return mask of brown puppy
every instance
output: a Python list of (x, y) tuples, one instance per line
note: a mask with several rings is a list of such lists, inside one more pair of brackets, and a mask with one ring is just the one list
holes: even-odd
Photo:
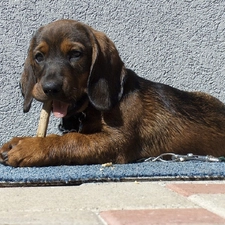
[(218, 156), (225, 155), (225, 105), (215, 98), (206, 94), (180, 91), (169, 86), (149, 81), (137, 76), (133, 71), (126, 69), (112, 41), (104, 34), (95, 30), (84, 24), (71, 20), (60, 20), (40, 28), (32, 38), (21, 81), (22, 90), (24, 97), (24, 112), (29, 111), (33, 97), (42, 102), (53, 100), (53, 112), (55, 116), (63, 118), (61, 128), (66, 134), (62, 135), (51, 135), (45, 138), (33, 137), (14, 138), (9, 142), (3, 145), (0, 151), (1, 161), (5, 164), (13, 166), (36, 166), (103, 163), (107, 162), (120, 163), (134, 162), (139, 159), (158, 155), (162, 153), (171, 152), (183, 154), (189, 153)]

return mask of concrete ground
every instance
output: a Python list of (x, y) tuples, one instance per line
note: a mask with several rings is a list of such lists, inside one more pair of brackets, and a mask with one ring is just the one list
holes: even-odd
[(225, 181), (221, 181), (169, 182), (164, 182), (143, 182), (99, 183), (89, 183), (78, 186), (38, 187), (20, 187), (0, 188), (0, 224), (8, 224), (35, 225), (39, 224), (54, 225), (61, 224), (70, 225), (126, 225), (141, 224), (139, 225), (152, 224), (225, 224)]

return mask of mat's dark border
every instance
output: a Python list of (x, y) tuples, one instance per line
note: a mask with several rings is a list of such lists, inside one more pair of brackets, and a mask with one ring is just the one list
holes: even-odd
[(56, 186), (77, 186), (86, 183), (93, 183), (114, 182), (133, 182), (138, 181), (136, 182), (161, 181), (200, 181), (221, 180), (225, 180), (225, 176), (195, 176), (191, 177), (185, 176), (167, 177), (163, 177), (157, 176), (159, 177), (129, 177), (117, 179), (111, 178), (90, 179), (86, 180), (80, 180), (60, 181), (49, 181), (51, 182), (46, 181), (40, 182), (42, 181), (34, 182), (0, 182), (0, 188), (9, 187), (37, 187)]

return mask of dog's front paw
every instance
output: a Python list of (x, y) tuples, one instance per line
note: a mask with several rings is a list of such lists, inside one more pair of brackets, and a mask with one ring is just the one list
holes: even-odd
[(31, 166), (42, 166), (44, 165), (47, 158), (46, 151), (46, 149), (44, 149), (44, 138), (32, 137), (26, 137), (18, 138), (20, 137), (15, 137), (10, 141), (4, 144), (0, 149), (0, 162), (6, 165), (9, 165), (15, 167), (22, 166), (20, 167)]

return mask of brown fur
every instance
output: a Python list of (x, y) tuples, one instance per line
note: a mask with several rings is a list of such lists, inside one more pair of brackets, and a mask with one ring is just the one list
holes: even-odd
[[(133, 71), (126, 69), (112, 41), (104, 34), (82, 23), (70, 20), (60, 20), (40, 28), (32, 38), (21, 80), (21, 85), (24, 98), (24, 112), (29, 111), (33, 98), (43, 102), (50, 100), (58, 100), (70, 104), (68, 113), (63, 119), (64, 129), (76, 129), (80, 132), (70, 132), (61, 136), (57, 135), (50, 135), (45, 138), (33, 137), (14, 138), (0, 149), (2, 163), (13, 166), (39, 166), (68, 164), (86, 164), (112, 162), (117, 163), (127, 163), (168, 152), (183, 154), (189, 153), (218, 156), (225, 155), (225, 106), (217, 99), (204, 93), (184, 92), (166, 85), (152, 82), (137, 76)], [(85, 113), (81, 123), (81, 112)]]

